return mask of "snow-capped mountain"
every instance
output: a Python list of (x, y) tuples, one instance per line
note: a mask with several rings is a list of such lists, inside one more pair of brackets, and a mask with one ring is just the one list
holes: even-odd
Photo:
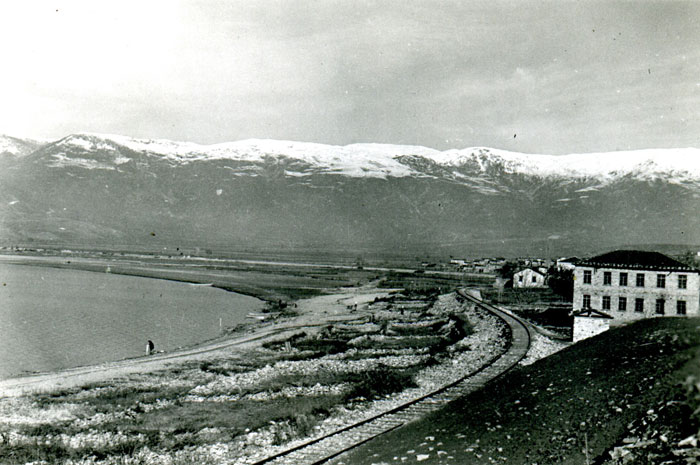
[[(608, 181), (630, 175), (652, 179), (663, 175), (672, 182), (700, 181), (700, 149), (693, 148), (671, 149), (654, 149), (605, 153), (574, 154), (561, 156), (524, 154), (480, 147), (441, 152), (427, 147), (384, 144), (355, 144), (344, 146), (336, 146), (312, 143), (255, 139), (210, 145), (164, 140), (135, 139), (123, 136), (82, 133), (68, 136), (50, 145), (55, 166), (77, 166), (85, 168), (113, 169), (139, 156), (156, 157), (174, 164), (185, 164), (200, 161), (227, 160), (238, 162), (263, 163), (272, 159), (286, 159), (298, 163), (305, 171), (289, 171), (287, 176), (301, 176), (313, 173), (329, 173), (355, 177), (374, 177), (378, 178), (434, 175), (435, 169), (428, 169), (431, 165), (440, 170), (442, 175), (459, 179), (461, 175), (493, 172), (543, 177), (580, 178), (597, 178)], [(91, 154), (90, 158), (80, 158), (79, 153)], [(94, 154), (99, 154), (102, 159), (95, 159)], [(411, 161), (424, 160), (423, 164)]]
[(700, 149), (689, 148), (555, 156), (522, 154), (480, 147), (440, 152), (426, 147), (379, 144), (328, 145), (285, 141), (251, 140), (211, 145), (84, 133), (69, 136), (7, 158), (0, 174), (0, 241), (111, 244), (186, 244), (257, 248), (306, 248), (466, 253), (533, 252), (553, 244), (594, 245), (655, 242), (700, 244)]
[(42, 145), (42, 143), (34, 140), (17, 138), (4, 135), (0, 135), (0, 157), (9, 156), (24, 156), (34, 151)]

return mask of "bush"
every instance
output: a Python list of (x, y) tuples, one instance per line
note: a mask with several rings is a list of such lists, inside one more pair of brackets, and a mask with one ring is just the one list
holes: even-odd
[(200, 370), (211, 373), (224, 376), (228, 376), (230, 373), (228, 370), (222, 367), (213, 365), (210, 361), (205, 361), (200, 364)]
[(380, 365), (375, 369), (359, 374), (350, 392), (346, 393), (346, 401), (359, 398), (372, 399), (379, 398), (392, 393), (401, 391), (406, 388), (417, 387), (412, 375), (403, 370), (393, 369), (391, 367)]

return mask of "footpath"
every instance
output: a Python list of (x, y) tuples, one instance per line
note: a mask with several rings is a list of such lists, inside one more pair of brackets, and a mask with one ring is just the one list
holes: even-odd
[(246, 349), (262, 343), (266, 340), (300, 328), (319, 326), (366, 317), (368, 305), (377, 297), (387, 296), (391, 290), (377, 290), (372, 284), (358, 288), (342, 289), (340, 293), (315, 297), (297, 302), (298, 316), (255, 326), (249, 333), (228, 337), (188, 349), (90, 366), (80, 367), (53, 372), (36, 374), (3, 380), (0, 380), (0, 397), (12, 397), (26, 394), (73, 388), (79, 386), (121, 378), (131, 374), (158, 371), (180, 363), (198, 360), (205, 360), (227, 349)]

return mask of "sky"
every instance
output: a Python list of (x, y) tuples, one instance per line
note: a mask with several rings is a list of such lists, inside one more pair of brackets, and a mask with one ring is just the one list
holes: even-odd
[(197, 142), (207, 144), (253, 138), (293, 140), (341, 145), (362, 142), (420, 145), (440, 149), (484, 146), (530, 153), (557, 154), (672, 147), (700, 147), (700, 2), (650, 1), (452, 1), (164, 0), (139, 1), (35, 0), (31, 2), (9, 1), (0, 4), (0, 134), (52, 140), (80, 131)]

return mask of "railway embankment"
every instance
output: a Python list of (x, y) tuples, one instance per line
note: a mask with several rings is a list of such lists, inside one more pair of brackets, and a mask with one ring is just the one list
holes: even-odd
[(698, 463), (700, 385), (700, 319), (656, 318), (618, 328), (576, 344), (497, 379), (484, 388), (460, 399), (418, 421), (381, 436), (345, 455), (335, 459), (334, 464), (382, 464), (405, 463), (438, 464), (463, 463), (475, 464), (518, 463), (557, 464)]
[[(23, 396), (0, 399), (0, 454), (3, 462), (94, 463), (229, 463), (254, 462), (307, 437), (312, 437), (364, 419), (431, 392), (488, 363), (507, 350), (506, 328), (497, 317), (462, 303), (452, 294), (440, 297), (379, 294), (375, 299), (358, 301), (351, 292), (338, 296), (322, 296), (299, 304), (300, 324), (252, 347), (230, 347), (185, 359), (168, 359), (154, 371), (124, 372), (122, 378), (59, 389), (44, 389)], [(331, 307), (353, 318), (319, 325)]]

